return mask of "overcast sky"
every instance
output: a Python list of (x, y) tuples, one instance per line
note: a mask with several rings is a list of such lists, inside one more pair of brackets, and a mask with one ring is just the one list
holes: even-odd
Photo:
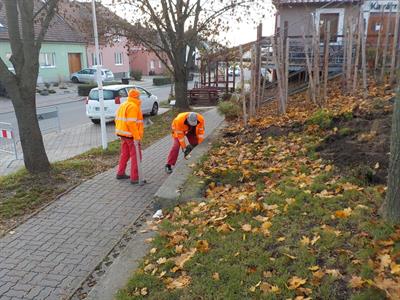
[[(257, 25), (255, 24), (239, 23), (234, 21), (231, 28), (228, 33), (225, 33), (230, 44), (233, 46), (256, 40), (256, 29)], [(270, 0), (265, 0), (267, 10), (265, 12), (266, 17), (262, 20), (263, 26), (263, 36), (272, 35), (274, 31), (275, 17), (274, 15), (272, 1)], [(128, 9), (119, 4), (118, 9), (114, 10), (115, 6), (108, 6), (115, 11), (116, 13), (122, 17), (126, 17)], [(101, 0), (102, 4), (109, 5), (112, 3), (112, 0)], [(154, 0), (152, 1), (158, 1)]]

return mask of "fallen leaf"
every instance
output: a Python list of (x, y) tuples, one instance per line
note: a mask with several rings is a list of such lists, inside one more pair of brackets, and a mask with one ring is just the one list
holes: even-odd
[(313, 266), (312, 266), (307, 269), (311, 271), (316, 271), (320, 269), (321, 268), (317, 265)]
[(197, 250), (202, 253), (205, 253), (209, 251), (209, 245), (207, 240), (199, 240), (198, 242), (197, 240), (196, 246)]
[(357, 289), (362, 287), (365, 282), (366, 281), (361, 278), (362, 277), (356, 276), (352, 276), (352, 277), (349, 282), (350, 286), (351, 287)]
[(260, 230), (264, 235), (265, 236), (269, 236), (270, 234), (269, 228), (272, 226), (272, 223), (268, 221), (267, 221), (263, 223), (262, 224), (260, 228)]
[(330, 275), (336, 278), (340, 278), (343, 277), (339, 270), (335, 269), (328, 269), (324, 271), (326, 272), (325, 273)]
[(216, 273), (213, 273), (212, 277), (215, 281), (219, 281), (220, 280), (220, 276), (219, 273), (215, 272)]
[(310, 239), (308, 237), (304, 236), (303, 236), (300, 241), (301, 245), (306, 246), (308, 246), (310, 243)]
[(346, 218), (350, 216), (352, 211), (351, 207), (347, 208), (343, 210), (339, 210), (335, 212), (335, 216), (339, 218)]
[(400, 264), (395, 264), (397, 263), (392, 262), (390, 266), (391, 270), (391, 274), (400, 274)]
[(289, 284), (288, 288), (291, 290), (297, 289), (299, 287), (305, 284), (307, 280), (300, 277), (294, 276), (290, 279), (289, 278), (288, 284)]
[(183, 245), (176, 245), (175, 247), (175, 251), (177, 254), (181, 254), (183, 251)]
[(282, 254), (288, 257), (293, 260), (297, 259), (297, 257), (295, 256), (289, 255), (291, 254), (284, 253)]
[(386, 254), (381, 254), (383, 255), (378, 256), (378, 258), (380, 261), (380, 269), (382, 270), (390, 265), (392, 261), (390, 255)]
[(217, 227), (217, 232), (221, 232), (226, 233), (231, 231), (235, 231), (235, 229), (230, 225), (226, 223), (223, 224)]
[(179, 256), (175, 258), (175, 263), (178, 268), (183, 268), (184, 264), (193, 257), (197, 250), (196, 248), (191, 248), (188, 252), (184, 253)]
[(167, 289), (181, 289), (189, 285), (191, 281), (191, 277), (186, 275), (182, 275), (175, 279), (173, 278), (167, 278), (166, 281), (166, 285)]
[(318, 236), (314, 236), (312, 240), (311, 241), (311, 245), (315, 245), (315, 244), (320, 238), (319, 234)]
[(157, 250), (157, 248), (152, 248), (150, 251), (151, 254), (155, 254)]
[(278, 243), (279, 242), (281, 242), (285, 241), (286, 238), (284, 237), (281, 237), (277, 238)]
[(243, 226), (241, 227), (243, 231), (248, 232), (250, 232), (252, 230), (252, 226), (249, 224), (243, 224), (245, 225), (241, 225)]
[(157, 264), (161, 265), (162, 264), (166, 263), (167, 261), (168, 260), (164, 257), (162, 257), (157, 260)]
[(145, 287), (140, 290), (140, 294), (143, 296), (146, 296), (148, 294), (148, 290), (147, 287)]

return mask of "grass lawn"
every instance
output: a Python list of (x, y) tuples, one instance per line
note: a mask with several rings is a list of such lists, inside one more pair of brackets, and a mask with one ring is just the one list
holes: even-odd
[[(323, 159), (318, 152), (319, 145), (334, 135), (349, 136), (350, 131), (334, 127), (344, 120), (357, 119), (360, 110), (369, 112), (374, 100), (364, 102), (345, 96), (338, 90), (332, 90), (326, 112), (310, 106), (304, 95), (292, 97), (288, 114), (280, 117), (270, 113), (276, 109), (268, 105), (246, 130), (232, 123), (226, 130), (224, 136), (194, 171), (207, 182), (206, 202), (191, 202), (173, 209), (159, 222), (156, 236), (151, 242), (151, 249), (125, 287), (116, 294), (118, 300), (139, 299), (353, 299), (361, 300), (400, 299), (400, 227), (383, 221), (378, 214), (385, 192), (385, 185), (372, 183), (367, 176), (359, 176), (350, 168), (336, 167), (335, 162)], [(379, 88), (376, 96), (386, 102), (381, 112), (390, 107), (389, 98)], [(380, 169), (375, 161), (369, 168)]]
[[(53, 163), (50, 174), (39, 176), (30, 175), (26, 170), (21, 170), (14, 174), (0, 177), (0, 236), (28, 215), (43, 205), (52, 201), (59, 195), (83, 181), (88, 179), (115, 166), (118, 162), (120, 141), (109, 142), (108, 149), (104, 151), (101, 147), (90, 150), (85, 153), (64, 161)], [(149, 118), (153, 121), (153, 124), (145, 129), (144, 139), (142, 143), (145, 148), (166, 135), (170, 132), (170, 125), (177, 112), (171, 110), (163, 114)]]

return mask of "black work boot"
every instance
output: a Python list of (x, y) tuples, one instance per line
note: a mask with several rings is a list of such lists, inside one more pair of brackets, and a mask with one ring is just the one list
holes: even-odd
[(167, 174), (171, 174), (172, 173), (172, 169), (171, 165), (167, 164), (165, 166), (165, 171)]

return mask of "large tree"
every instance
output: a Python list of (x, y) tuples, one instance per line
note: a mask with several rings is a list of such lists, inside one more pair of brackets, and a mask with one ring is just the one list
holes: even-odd
[(125, 8), (132, 12), (133, 18), (129, 21), (136, 24), (136, 28), (124, 31), (126, 35), (132, 40), (142, 45), (147, 49), (155, 53), (173, 75), (175, 84), (176, 107), (183, 109), (188, 108), (187, 95), (188, 72), (192, 67), (193, 61), (192, 57), (200, 40), (209, 40), (226, 32), (229, 26), (233, 26), (247, 18), (257, 19), (264, 11), (263, 6), (265, 1), (261, 0), (159, 0), (155, 1), (149, 0), (113, 0), (114, 5), (125, 4)]
[(397, 223), (400, 223), (400, 90), (399, 90), (395, 99), (394, 111), (393, 116), (391, 135), (390, 160), (389, 170), (388, 177), (388, 188), (386, 197), (385, 201), (383, 205), (383, 213), (385, 218), (389, 221)]
[(36, 114), (36, 87), (39, 69), (39, 54), (43, 40), (54, 16), (56, 14), (57, 6), (59, 0), (0, 0), (0, 10), (5, 10), (7, 22), (6, 27), (11, 48), (11, 57), (9, 58), (13, 67), (13, 71), (10, 71), (4, 61), (0, 59), (0, 82), (5, 86), (6, 90), (12, 101), (14, 108), (18, 124), (25, 165), (28, 171), (32, 173), (36, 173), (47, 172), (50, 168)]

